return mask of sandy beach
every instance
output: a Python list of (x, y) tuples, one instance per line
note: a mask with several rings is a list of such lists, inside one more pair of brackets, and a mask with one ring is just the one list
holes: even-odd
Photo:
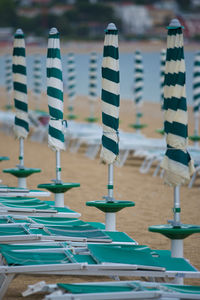
[[(155, 249), (170, 249), (170, 241), (159, 234), (152, 233), (148, 232), (148, 227), (157, 224), (165, 224), (167, 220), (173, 218), (172, 208), (173, 206), (173, 189), (165, 185), (160, 177), (152, 178), (152, 170), (147, 174), (142, 174), (138, 171), (142, 161), (137, 159), (131, 159), (121, 168), (115, 166), (114, 173), (114, 195), (116, 199), (123, 200), (130, 200), (135, 202), (135, 207), (123, 210), (117, 214), (117, 230), (125, 232), (140, 244), (147, 245)], [(76, 188), (69, 191), (65, 194), (65, 204), (72, 209), (81, 213), (81, 219), (87, 221), (93, 221), (104, 222), (104, 214), (94, 208), (86, 207), (85, 201), (99, 200), (108, 193), (106, 189), (107, 181), (107, 166), (100, 163), (99, 158), (92, 160), (85, 157), (83, 152), (72, 154), (68, 150), (61, 155), (62, 175), (63, 182), (78, 182), (81, 184), (80, 188)], [(34, 188), (40, 183), (50, 182), (51, 178), (55, 178), (55, 153), (49, 149), (46, 143), (42, 144), (28, 140), (25, 143), (25, 166), (30, 167), (41, 168), (42, 172), (28, 178), (28, 188)], [(62, 282), (75, 282), (101, 280), (109, 280), (109, 278), (79, 277), (61, 276), (36, 276), (22, 275), (15, 278), (12, 282), (5, 297), (6, 300), (17, 299), (22, 299), (21, 292), (25, 290), (28, 284), (32, 284), (42, 280), (44, 280), (49, 283)], [(199, 181), (197, 180), (191, 190), (186, 186), (181, 187), (181, 220), (183, 223), (194, 224), (199, 224)], [(162, 127), (162, 115), (159, 104), (151, 103), (145, 103), (143, 107), (144, 116), (141, 120), (149, 126), (142, 131), (148, 137), (160, 137), (154, 130)], [(1, 169), (13, 167), (18, 163), (18, 153), (19, 149), (18, 142), (13, 136), (7, 136), (0, 130), (1, 148), (1, 156), (6, 155), (10, 157), (10, 161), (1, 162)], [(196, 267), (200, 270), (200, 235), (196, 234), (188, 238), (184, 241), (184, 256)], [(131, 101), (121, 101), (120, 114), (120, 128), (127, 131), (131, 131), (129, 124), (135, 121), (134, 105)], [(78, 97), (75, 103), (75, 112), (79, 117), (77, 121), (83, 122), (89, 113), (88, 99), (85, 97)], [(6, 185), (15, 186), (17, 183), (17, 179), (4, 173), (1, 173), (1, 178)], [(193, 133), (193, 119), (190, 107), (189, 110), (189, 133)], [(5, 92), (1, 88), (1, 108), (3, 108), (6, 102)], [(45, 94), (42, 98), (41, 109), (47, 110), (47, 100)], [(101, 121), (100, 102), (98, 100), (96, 110), (96, 115)], [(34, 109), (34, 102), (29, 92), (29, 107)], [(199, 280), (185, 280), (186, 283), (199, 284)], [(42, 299), (42, 295), (35, 295), (27, 299)], [(67, 105), (65, 96), (65, 114), (67, 114)], [(53, 195), (47, 199), (53, 200)]]

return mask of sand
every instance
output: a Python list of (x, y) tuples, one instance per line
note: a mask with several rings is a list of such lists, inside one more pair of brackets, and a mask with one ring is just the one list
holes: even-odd
[[(148, 232), (148, 227), (157, 224), (165, 224), (167, 220), (173, 218), (172, 208), (173, 206), (173, 189), (165, 185), (160, 177), (152, 178), (153, 169), (147, 174), (140, 174), (139, 167), (141, 164), (141, 160), (132, 159), (121, 168), (115, 166), (114, 173), (114, 195), (116, 199), (123, 200), (130, 200), (135, 202), (135, 207), (123, 210), (117, 214), (117, 230), (125, 232), (141, 244), (148, 245), (153, 248), (158, 249), (170, 249), (170, 241), (159, 234)], [(85, 157), (83, 152), (73, 154), (67, 151), (62, 153), (61, 157), (62, 171), (62, 179), (66, 182), (78, 182), (81, 184), (80, 188), (76, 188), (69, 191), (65, 194), (65, 204), (82, 214), (81, 219), (86, 220), (104, 222), (104, 214), (96, 209), (85, 205), (86, 201), (99, 200), (107, 193), (106, 187), (107, 183), (107, 166), (100, 163), (99, 158), (92, 160)], [(38, 167), (42, 169), (42, 173), (28, 177), (28, 187), (34, 188), (40, 183), (50, 182), (51, 178), (55, 178), (55, 153), (49, 149), (46, 143), (42, 144), (28, 140), (25, 143), (25, 166), (30, 167)], [(49, 283), (62, 282), (78, 282), (92, 280), (109, 280), (109, 278), (79, 277), (61, 276), (36, 276), (22, 275), (15, 278), (10, 285), (6, 295), (5, 299), (9, 300), (14, 299), (22, 299), (21, 292), (26, 289), (27, 284), (32, 284), (44, 280)], [(189, 190), (187, 186), (181, 187), (181, 222), (191, 224), (198, 224), (200, 215), (199, 210), (199, 181), (197, 180), (193, 188)], [(154, 130), (162, 127), (162, 115), (158, 104), (149, 103), (145, 103), (144, 108), (144, 116), (141, 120), (149, 126), (142, 131), (146, 136), (153, 137), (160, 137)], [(13, 167), (18, 163), (18, 141), (12, 136), (7, 136), (0, 131), (1, 149), (1, 155), (9, 155), (10, 161), (1, 162), (1, 169)], [(196, 234), (186, 239), (184, 243), (184, 256), (189, 259), (194, 266), (200, 269), (200, 235)], [(129, 124), (134, 122), (134, 107), (131, 101), (121, 101), (120, 114), (120, 128), (127, 131), (131, 131)], [(78, 121), (84, 121), (84, 118), (88, 116), (88, 100), (83, 97), (78, 97), (75, 106), (75, 112), (79, 117)], [(17, 184), (16, 178), (10, 175), (2, 173), (1, 178), (3, 182), (11, 186)], [(190, 135), (193, 131), (192, 113), (190, 108), (189, 115), (189, 129)], [(43, 96), (41, 108), (47, 109), (47, 101), (45, 96)], [(1, 105), (5, 105), (5, 98), (4, 91), (1, 89)], [(100, 101), (98, 101), (96, 115), (100, 118)], [(199, 280), (185, 280), (186, 283), (199, 284)], [(42, 295), (35, 295), (27, 299), (42, 299)], [(32, 97), (30, 97), (30, 108), (35, 106)]]

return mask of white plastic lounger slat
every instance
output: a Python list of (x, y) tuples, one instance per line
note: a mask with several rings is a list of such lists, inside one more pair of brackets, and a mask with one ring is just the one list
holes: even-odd
[(11, 244), (19, 242), (23, 242), (25, 243), (36, 240), (38, 243), (38, 239), (39, 240), (43, 239), (43, 236), (40, 234), (31, 234), (29, 235), (13, 235), (1, 236), (0, 239), (0, 243), (7, 243), (5, 244), (11, 243)]
[[(48, 213), (50, 212), (43, 213), (39, 212), (31, 213), (26, 212), (26, 216), (31, 217), (47, 217), (51, 218), (51, 217), (68, 218), (79, 218), (81, 215), (78, 213), (63, 213), (54, 211), (53, 213)], [(5, 215), (7, 214), (12, 217), (15, 218), (24, 214), (25, 213), (21, 212), (13, 211), (12, 213), (7, 211), (2, 211), (0, 208), (0, 215)]]
[(59, 295), (59, 294), (55, 292), (54, 294), (46, 296), (44, 299), (47, 300), (65, 300), (63, 299), (70, 300), (95, 300), (100, 300), (107, 299), (105, 300), (119, 299), (123, 300), (130, 299), (156, 299), (160, 299), (161, 294), (160, 292), (152, 291), (144, 291), (140, 292), (125, 292), (121, 293), (117, 292), (107, 293), (100, 293), (80, 294), (67, 294)]

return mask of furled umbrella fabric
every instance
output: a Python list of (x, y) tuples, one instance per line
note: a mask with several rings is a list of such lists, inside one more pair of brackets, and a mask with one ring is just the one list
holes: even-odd
[(161, 109), (163, 109), (164, 97), (164, 84), (165, 72), (165, 68), (166, 54), (166, 50), (164, 49), (162, 49), (160, 53), (160, 95)]
[(141, 108), (143, 97), (143, 88), (144, 84), (143, 75), (144, 72), (143, 67), (142, 56), (140, 51), (138, 50), (136, 51), (135, 52), (135, 66), (134, 64), (135, 69), (134, 82), (134, 101), (137, 109), (139, 109), (140, 106)]
[(193, 163), (189, 154), (187, 151), (188, 133), (188, 122), (187, 109), (185, 85), (185, 63), (184, 58), (183, 37), (181, 25), (178, 20), (174, 19), (168, 28), (166, 64), (165, 70), (164, 93), (164, 115), (165, 113), (164, 129), (166, 136), (167, 150), (160, 166), (165, 170), (165, 182), (173, 186), (177, 186), (186, 182), (190, 179), (190, 176), (194, 170)]
[(13, 56), (13, 63), (12, 67), (13, 75), (13, 82), (14, 100), (16, 112), (15, 121), (14, 131), (17, 138), (26, 138), (28, 134), (29, 130), (28, 115), (28, 110), (27, 87), (27, 83), (26, 62), (25, 43), (23, 31), (19, 28), (16, 32), (14, 39)]
[(194, 118), (197, 119), (195, 123), (198, 125), (196, 126), (194, 134), (198, 135), (198, 128), (199, 122), (198, 122), (200, 106), (200, 52), (197, 52), (195, 56), (194, 64), (193, 81), (193, 106)]
[(7, 103), (8, 107), (11, 107), (11, 97), (13, 88), (12, 71), (12, 59), (11, 55), (7, 54), (5, 56), (5, 84), (7, 96)]
[[(33, 75), (33, 84), (34, 82), (33, 90), (34, 96), (37, 102), (38, 101), (39, 101), (41, 95), (42, 81), (42, 76), (41, 63), (41, 59), (40, 55), (36, 54), (35, 56), (34, 54), (34, 58)], [(37, 103), (37, 107), (39, 104), (40, 103)]]
[(76, 79), (75, 62), (75, 58), (74, 53), (69, 53), (67, 57), (67, 82), (68, 100), (68, 109), (71, 113), (74, 109), (74, 101), (76, 97)]
[(47, 62), (47, 91), (49, 111), (50, 116), (48, 138), (48, 144), (51, 149), (55, 151), (63, 150), (65, 149), (63, 127), (63, 87), (62, 72), (62, 68), (60, 50), (60, 46), (59, 33), (56, 28), (52, 28), (49, 33), (48, 43)]
[(90, 55), (89, 66), (89, 99), (92, 103), (97, 100), (97, 54), (96, 52), (92, 52)]
[(113, 23), (110, 23), (107, 28), (105, 34), (104, 46), (102, 66), (102, 92), (101, 96), (102, 102), (102, 111), (103, 133), (102, 140), (101, 159), (108, 164), (112, 164), (113, 162), (117, 160), (119, 152), (118, 137), (119, 115), (120, 94), (119, 71), (119, 62), (118, 39), (118, 31), (116, 27)]

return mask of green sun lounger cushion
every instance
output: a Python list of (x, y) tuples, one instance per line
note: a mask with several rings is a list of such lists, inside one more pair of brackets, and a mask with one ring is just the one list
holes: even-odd
[(93, 258), (99, 263), (107, 262), (114, 263), (134, 264), (152, 267), (159, 267), (164, 268), (169, 271), (196, 271), (196, 269), (189, 264), (184, 258), (171, 258), (171, 252), (166, 250), (153, 250), (146, 246), (136, 245), (117, 245), (113, 244), (107, 245), (101, 245), (89, 244), (88, 247)]

